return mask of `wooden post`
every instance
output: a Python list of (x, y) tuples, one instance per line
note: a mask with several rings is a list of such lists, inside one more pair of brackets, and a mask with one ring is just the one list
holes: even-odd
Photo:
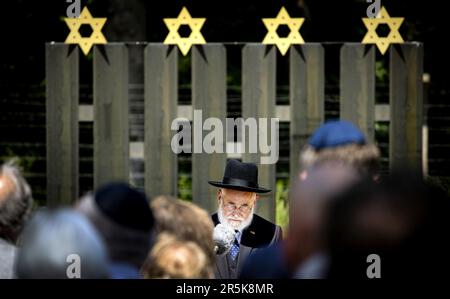
[(390, 52), (390, 103), (391, 107), (390, 128), (390, 156), (390, 167), (402, 166), (406, 164), (414, 168), (418, 171), (422, 172), (422, 136), (423, 114), (423, 86), (422, 82), (423, 70), (423, 45), (418, 43), (408, 43), (399, 46), (403, 54), (403, 59), (396, 48), (391, 47)]
[(69, 45), (61, 44), (48, 43), (46, 46), (46, 134), (47, 138), (46, 142), (47, 146), (47, 204), (50, 206), (55, 206), (59, 204), (69, 204), (75, 201), (79, 197), (78, 190), (78, 168), (79, 154), (78, 119), (79, 83), (79, 52), (78, 48), (73, 50), (71, 54), (68, 56)]
[[(270, 126), (270, 118), (275, 118), (276, 104), (276, 53), (277, 49), (274, 47), (266, 54), (266, 45), (254, 44), (247, 44), (243, 49), (242, 72), (242, 112), (244, 120), (251, 118), (259, 119), (260, 118), (267, 118)], [(275, 218), (276, 169), (275, 164), (266, 164), (262, 165), (260, 162), (261, 154), (258, 146), (258, 153), (248, 153), (249, 137), (247, 133), (242, 141), (246, 144), (245, 152), (243, 155), (243, 161), (257, 164), (259, 171), (259, 185), (272, 190), (272, 192), (266, 195), (261, 194), (261, 198), (258, 203), (257, 213), (267, 219), (274, 222)], [(258, 132), (263, 134), (268, 133), (268, 139), (270, 143), (270, 130), (266, 127), (260, 127), (258, 123)], [(260, 135), (258, 135), (258, 143)]]
[(375, 92), (375, 46), (371, 46), (369, 51), (365, 54), (365, 45), (359, 44), (344, 44), (341, 49), (340, 56), (340, 118), (346, 120), (350, 121), (360, 128), (370, 142), (374, 142)]
[(178, 53), (175, 48), (167, 57), (168, 46), (161, 44), (150, 44), (146, 47), (144, 56), (145, 70), (145, 162), (145, 188), (147, 195), (151, 198), (163, 194), (177, 196), (177, 157), (171, 148), (171, 139), (174, 134), (171, 130), (171, 123), (177, 116), (178, 84)]
[(109, 44), (104, 46), (106, 56), (105, 58), (97, 46), (94, 49), (94, 86), (93, 90), (94, 98), (94, 187), (113, 181), (118, 181), (129, 182), (129, 116), (128, 93), (128, 52), (125, 44), (116, 44)]
[[(208, 131), (200, 136), (196, 136), (197, 131), (202, 128), (197, 128), (194, 122), (192, 126), (193, 131), (192, 138), (192, 187), (193, 201), (210, 212), (216, 211), (217, 207), (216, 194), (217, 188), (209, 185), (207, 180), (221, 180), (226, 162), (225, 146), (226, 142), (225, 135), (225, 123), (227, 108), (226, 85), (226, 51), (224, 46), (219, 44), (208, 44), (202, 46), (204, 57), (198, 48), (192, 48), (192, 96), (193, 110), (201, 110), (203, 121), (211, 116), (220, 119), (223, 125), (222, 132), (223, 140), (213, 140), (224, 153), (215, 153), (209, 154), (202, 150), (202, 153), (195, 153), (197, 147), (198, 151), (202, 145), (203, 137), (207, 135)], [(215, 128), (212, 130), (218, 130), (221, 128)]]
[(315, 129), (323, 123), (324, 119), (324, 100), (325, 86), (324, 63), (324, 50), (321, 44), (309, 43), (301, 46), (304, 59), (298, 49), (290, 48), (290, 121), (290, 176), (291, 180), (298, 176), (300, 166), (299, 157), (300, 152)]

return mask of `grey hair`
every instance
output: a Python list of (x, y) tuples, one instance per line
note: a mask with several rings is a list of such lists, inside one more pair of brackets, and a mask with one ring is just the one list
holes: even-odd
[(372, 176), (377, 175), (379, 171), (379, 166), (380, 152), (378, 148), (375, 144), (366, 144), (362, 145), (356, 144), (350, 144), (341, 146), (326, 148), (321, 150), (317, 150), (307, 144), (301, 151), (299, 158), (300, 166), (302, 171), (306, 170), (324, 163), (331, 162), (349, 166), (353, 168), (361, 174)]
[(9, 161), (0, 166), (0, 177), (3, 176), (7, 177), (14, 183), (14, 190), (5, 194), (0, 194), (3, 198), (0, 197), (0, 237), (9, 241), (15, 242), (22, 229), (23, 225), (29, 217), (31, 212), (33, 203), (32, 192), (30, 187), (23, 176), (15, 161)]
[(67, 209), (59, 210), (46, 210), (38, 211), (32, 218), (26, 226), (23, 233), (20, 238), (20, 247), (16, 262), (16, 269), (17, 277), (29, 279), (38, 278), (47, 278), (56, 279), (69, 278), (67, 272), (71, 261), (69, 257), (78, 254), (80, 266), (80, 278), (92, 279), (101, 278), (108, 278), (108, 263), (106, 250), (101, 238), (97, 232), (87, 219), (82, 215), (75, 211)]

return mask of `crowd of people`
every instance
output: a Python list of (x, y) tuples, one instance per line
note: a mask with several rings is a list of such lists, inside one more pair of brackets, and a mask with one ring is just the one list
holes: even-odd
[(419, 174), (410, 169), (393, 170), (389, 175), (380, 175), (380, 154), (376, 145), (369, 142), (357, 127), (347, 121), (329, 121), (318, 128), (301, 151), (299, 159), (300, 172), (289, 184), (289, 225), (285, 232), (277, 225), (256, 214), (258, 201), (271, 199), (260, 198), (259, 194), (272, 191), (258, 185), (258, 165), (228, 159), (222, 180), (210, 180), (209, 184), (216, 188), (217, 212), (212, 215), (194, 203), (181, 200), (171, 195), (162, 195), (152, 199), (125, 183), (111, 182), (78, 199), (73, 206), (56, 208), (36, 207), (33, 202), (32, 190), (15, 163), (7, 162), (0, 166), (0, 278), (106, 278), (119, 279), (160, 278), (199, 278), (203, 279), (246, 278), (368, 278), (369, 256), (377, 256), (381, 265), (381, 278), (427, 277), (447, 268), (450, 262), (446, 257), (449, 247), (450, 201), (446, 192), (430, 184)]

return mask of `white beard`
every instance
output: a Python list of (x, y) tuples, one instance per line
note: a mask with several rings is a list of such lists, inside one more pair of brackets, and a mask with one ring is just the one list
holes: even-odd
[(244, 219), (237, 224), (227, 219), (224, 214), (221, 206), (219, 206), (219, 208), (217, 212), (219, 221), (221, 223), (231, 226), (232, 228), (241, 232), (248, 227), (251, 223), (253, 219), (253, 216), (255, 207), (253, 207), (250, 213), (246, 219)]

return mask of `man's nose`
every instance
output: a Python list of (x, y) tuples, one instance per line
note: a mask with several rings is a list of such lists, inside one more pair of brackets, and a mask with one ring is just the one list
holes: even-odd
[(234, 210), (231, 214), (231, 216), (235, 217), (236, 215), (237, 217), (237, 214)]

